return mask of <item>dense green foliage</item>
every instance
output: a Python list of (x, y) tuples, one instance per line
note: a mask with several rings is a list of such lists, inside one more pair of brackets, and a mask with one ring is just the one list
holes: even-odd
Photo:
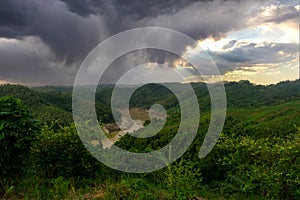
[(2, 97), (0, 100), (0, 150), (0, 167), (1, 169), (0, 174), (0, 178), (4, 180), (6, 179), (9, 180), (13, 179), (22, 174), (23, 170), (20, 166), (22, 166), (25, 159), (29, 151), (31, 144), (35, 141), (35, 137), (38, 132), (37, 124), (31, 117), (28, 110), (22, 105), (20, 100), (12, 97)]
[[(72, 87), (42, 87), (30, 89), (22, 86), (8, 85), (0, 86), (0, 143), (1, 147), (0, 164), (0, 196), (4, 199), (190, 199), (194, 198), (217, 199), (300, 199), (300, 80), (283, 82), (275, 85), (266, 86), (254, 85), (246, 81), (226, 83), (228, 108), (225, 126), (216, 146), (204, 159), (198, 159), (198, 153), (210, 121), (210, 100), (206, 85), (202, 83), (193, 83), (192, 85), (198, 97), (201, 111), (200, 127), (196, 138), (186, 153), (179, 159), (171, 165), (155, 172), (144, 174), (131, 174), (118, 172), (107, 167), (98, 162), (85, 148), (80, 139), (72, 122), (71, 105)], [(155, 103), (161, 103), (167, 110), (168, 117), (164, 128), (152, 138), (145, 139), (137, 138), (126, 135), (115, 145), (133, 152), (146, 152), (158, 149), (168, 144), (177, 132), (180, 115), (177, 99), (169, 90), (156, 84), (149, 84), (138, 89), (134, 94), (130, 102), (132, 107), (139, 107), (148, 108)], [(109, 108), (112, 85), (99, 86), (96, 95), (96, 110), (101, 123), (114, 122)], [(40, 120), (39, 125), (34, 119)]]
[[(207, 122), (210, 117), (209, 114), (203, 116), (201, 120), (202, 129), (199, 130), (198, 136), (191, 147), (189, 151), (185, 153), (183, 159), (187, 162), (193, 163), (193, 168), (189, 170), (196, 174), (195, 170), (199, 170), (201, 174), (202, 184), (206, 184), (210, 188), (218, 191), (227, 197), (239, 194), (244, 198), (247, 196), (253, 196), (280, 199), (298, 199), (300, 196), (299, 190), (300, 186), (300, 156), (299, 132), (296, 127), (300, 125), (300, 101), (296, 101), (275, 106), (252, 109), (233, 109), (228, 111), (226, 123), (221, 136), (217, 144), (209, 155), (203, 159), (199, 159), (197, 154), (207, 128)], [(173, 126), (169, 131), (170, 124), (168, 122), (165, 127), (161, 131), (155, 139), (139, 139), (126, 135), (117, 145), (130, 151), (138, 152), (142, 152), (146, 149), (158, 149), (162, 147), (166, 144), (165, 139), (170, 140), (174, 135), (177, 128)], [(192, 164), (187, 164), (182, 168), (187, 168)]]
[(74, 177), (74, 178), (81, 177), (91, 177), (95, 176), (96, 172), (99, 171), (101, 165), (99, 163), (85, 148), (80, 140), (78, 135), (74, 126), (70, 126), (63, 127), (56, 131), (47, 126), (44, 126), (41, 131), (41, 132), (37, 137), (37, 141), (36, 146), (32, 147), (31, 154), (31, 161), (34, 162), (36, 168), (41, 175), (42, 176), (48, 178), (56, 178), (60, 176), (67, 178)]
[(216, 164), (220, 169), (226, 173), (224, 183), (221, 182), (223, 188), (227, 193), (232, 194), (239, 192), (243, 193), (245, 195), (254, 194), (265, 197), (279, 199), (298, 199), (300, 196), (300, 181), (299, 177), (300, 169), (299, 170), (300, 162), (300, 150), (299, 143), (300, 135), (299, 133), (285, 138), (276, 137), (272, 138), (256, 139), (250, 136), (241, 136), (233, 138), (231, 137), (222, 135), (216, 150), (212, 155), (216, 160)]

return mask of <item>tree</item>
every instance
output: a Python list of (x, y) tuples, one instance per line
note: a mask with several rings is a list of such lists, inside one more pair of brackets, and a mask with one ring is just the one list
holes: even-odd
[(29, 112), (26, 107), (21, 104), (21, 100), (8, 96), (6, 97), (1, 97), (0, 100), (0, 159), (0, 177), (3, 181), (4, 179), (11, 180), (19, 176), (24, 170), (24, 162), (27, 155), (38, 131), (38, 124), (31, 116)]

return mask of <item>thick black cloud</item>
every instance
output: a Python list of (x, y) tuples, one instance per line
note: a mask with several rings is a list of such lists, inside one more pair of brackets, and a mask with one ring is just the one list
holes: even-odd
[[(58, 64), (67, 68), (78, 67), (89, 52), (100, 42), (112, 35), (132, 28), (148, 26), (155, 26), (164, 27), (180, 31), (196, 39), (202, 39), (211, 36), (216, 37), (221, 37), (228, 32), (232, 30), (237, 30), (245, 26), (249, 16), (244, 12), (254, 4), (261, 1), (237, 1), (231, 0), (227, 1), (195, 0), (111, 0), (47, 0), (43, 1), (35, 0), (0, 0), (0, 38), (13, 38), (23, 42), (28, 36), (41, 39), (27, 45), (33, 45), (37, 42), (43, 43), (50, 48), (55, 57), (54, 61), (43, 58), (41, 59), (34, 58), (34, 53), (29, 56), (21, 57), (27, 53), (25, 48), (23, 54), (19, 54), (3, 49), (1, 50), (2, 56), (6, 55), (6, 51), (16, 56), (6, 56), (1, 65), (0, 68), (2, 74), (10, 68), (16, 71), (17, 67), (21, 68), (22, 63), (13, 61), (19, 56), (25, 62), (26, 57), (28, 65), (26, 64), (29, 71), (44, 72)], [(127, 63), (116, 62), (119, 68), (135, 63), (133, 60), (140, 60), (139, 63), (143, 63), (143, 61), (164, 63), (166, 61), (172, 62), (175, 58), (171, 55), (157, 51), (145, 51), (135, 56), (128, 56), (125, 60)], [(288, 11), (280, 12), (277, 16), (277, 18), (265, 19), (280, 22), (294, 17), (292, 8)], [(234, 59), (231, 55), (224, 55), (227, 60)], [(38, 70), (38, 67), (48, 66), (48, 69)], [(36, 67), (30, 67), (29, 65), (36, 65)], [(9, 76), (13, 76), (12, 72)]]
[(195, 2), (199, 2), (213, 1), (211, 0), (152, 0), (148, 1), (132, 0), (113, 0), (109, 1), (105, 0), (62, 0), (60, 1), (65, 2), (69, 9), (71, 11), (83, 16), (87, 16), (91, 14), (102, 14), (106, 13), (106, 8), (110, 7), (114, 7), (117, 11), (120, 16), (130, 16), (134, 18), (139, 19), (147, 17), (152, 17), (157, 16), (163, 14), (167, 14), (174, 13)]
[(12, 0), (8, 1), (1, 1), (0, 6), (0, 37), (22, 39), (27, 36), (37, 36), (54, 51), (58, 59), (66, 63), (67, 65), (81, 60), (99, 40), (99, 27), (97, 27), (97, 21), (93, 21), (91, 18), (86, 19), (66, 11), (65, 5), (56, 1), (45, 1), (23, 0)]
[[(146, 26), (159, 26), (172, 28), (188, 34), (196, 39), (205, 37), (211, 34), (215, 36), (217, 32), (228, 30), (233, 26), (227, 26), (223, 22), (216, 24), (209, 24), (208, 20), (205, 26), (201, 27), (201, 23), (197, 24), (197, 19), (185, 19), (189, 22), (182, 21), (177, 25), (176, 15), (172, 21), (172, 16), (184, 9), (190, 7), (199, 2), (208, 2), (211, 4), (210, 0), (169, 0), (163, 1), (159, 0), (149, 1), (112, 0), (108, 1), (100, 0), (56, 0), (46, 1), (24, 0), (12, 0), (8, 1), (0, 1), (0, 37), (21, 39), (26, 36), (36, 36), (42, 39), (56, 54), (58, 59), (65, 61), (67, 65), (71, 64), (75, 62), (80, 63), (87, 53), (102, 40), (112, 35), (131, 28)], [(198, 4), (192, 12), (203, 9), (206, 9), (205, 4)], [(156, 20), (159, 17), (170, 16), (169, 18), (159, 23), (160, 19)], [(184, 15), (181, 17), (190, 17)], [(220, 8), (220, 5), (215, 5)], [(222, 27), (218, 28), (221, 24)]]
[(27, 4), (27, 2), (25, 1), (12, 0), (8, 1), (0, 1), (0, 37), (9, 37), (7, 38), (16, 37), (32, 34), (31, 30), (27, 27), (29, 19), (33, 17), (33, 13), (35, 12), (35, 5), (31, 3)]
[[(0, 42), (0, 80), (10, 82), (24, 84), (35, 84), (39, 83), (46, 84), (69, 84), (73, 81), (74, 74), (68, 73), (68, 70), (63, 69), (60, 63), (50, 62), (51, 58), (51, 54), (48, 48), (42, 44), (37, 42), (35, 38), (28, 38), (24, 41), (10, 41), (8, 40)], [(33, 47), (32, 44), (37, 44)]]

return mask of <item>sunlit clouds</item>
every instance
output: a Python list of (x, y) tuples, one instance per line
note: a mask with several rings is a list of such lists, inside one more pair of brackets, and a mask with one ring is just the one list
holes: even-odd
[[(278, 3), (257, 7), (251, 11), (250, 16), (243, 29), (228, 32), (224, 37), (216, 39), (211, 37), (198, 41), (194, 47), (189, 47), (184, 54), (190, 57), (197, 56), (204, 53), (208, 53), (218, 67), (225, 81), (237, 81), (246, 79), (258, 84), (270, 84), (285, 80), (293, 80), (299, 78), (299, 5), (282, 5)], [(180, 59), (174, 62), (174, 66), (188, 68), (193, 67)], [(191, 80), (197, 80), (196, 76), (191, 76)], [(206, 77), (204, 80), (214, 80)]]

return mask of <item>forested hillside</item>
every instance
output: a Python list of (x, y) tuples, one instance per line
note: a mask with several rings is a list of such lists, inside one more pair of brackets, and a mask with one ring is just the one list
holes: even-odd
[[(72, 106), (72, 87), (64, 86), (49, 86), (29, 88), (19, 85), (0, 85), (0, 96), (12, 96), (21, 99), (23, 104), (29, 108), (34, 116), (44, 122), (48, 122), (58, 120), (63, 122), (63, 124), (69, 124), (72, 120), (71, 112)], [(247, 108), (270, 105), (274, 105), (298, 99), (300, 98), (300, 80), (292, 81), (281, 82), (275, 85), (264, 86), (251, 84), (249, 81), (231, 82), (225, 84), (228, 108)], [(148, 108), (155, 103), (160, 103), (167, 109), (176, 107), (178, 104), (176, 97), (170, 90), (163, 86), (156, 84), (148, 84), (137, 89), (133, 95), (130, 102), (130, 107), (139, 107)], [(106, 122), (112, 122), (113, 118), (110, 112), (110, 106), (111, 96), (113, 89), (113, 85), (100, 85), (95, 95), (96, 109), (99, 113), (98, 114), (99, 120)], [(210, 105), (210, 99), (206, 84), (202, 83), (192, 83), (192, 86), (199, 100), (200, 110), (205, 111), (209, 111)], [(48, 117), (41, 118), (43, 115)], [(170, 83), (175, 85), (178, 83)]]
[[(228, 107), (225, 125), (221, 135), (215, 147), (205, 158), (199, 159), (198, 154), (210, 121), (210, 99), (206, 85), (202, 83), (191, 83), (198, 97), (201, 113), (200, 124), (196, 138), (185, 154), (171, 165), (155, 172), (143, 174), (133, 174), (120, 172), (109, 168), (99, 162), (86, 150), (78, 136), (72, 118), (72, 87), (57, 87), (51, 86), (30, 88), (18, 85), (0, 85), (0, 145), (2, 150), (0, 157), (0, 198), (5, 199), (300, 199), (300, 80), (283, 82), (270, 86), (254, 85), (247, 81), (225, 83)], [(132, 152), (149, 152), (161, 148), (169, 143), (176, 134), (180, 120), (180, 114), (177, 99), (167, 88), (154, 84), (148, 84), (138, 89), (131, 98), (130, 107), (148, 109), (152, 104), (161, 103), (167, 110), (168, 117), (165, 126), (155, 136), (146, 139), (133, 137), (128, 135), (123, 136), (115, 145)], [(110, 124), (114, 122), (110, 107), (110, 98), (113, 89), (112, 85), (103, 85), (98, 87), (95, 97), (98, 118), (101, 124)], [(137, 132), (144, 131), (142, 127)]]

